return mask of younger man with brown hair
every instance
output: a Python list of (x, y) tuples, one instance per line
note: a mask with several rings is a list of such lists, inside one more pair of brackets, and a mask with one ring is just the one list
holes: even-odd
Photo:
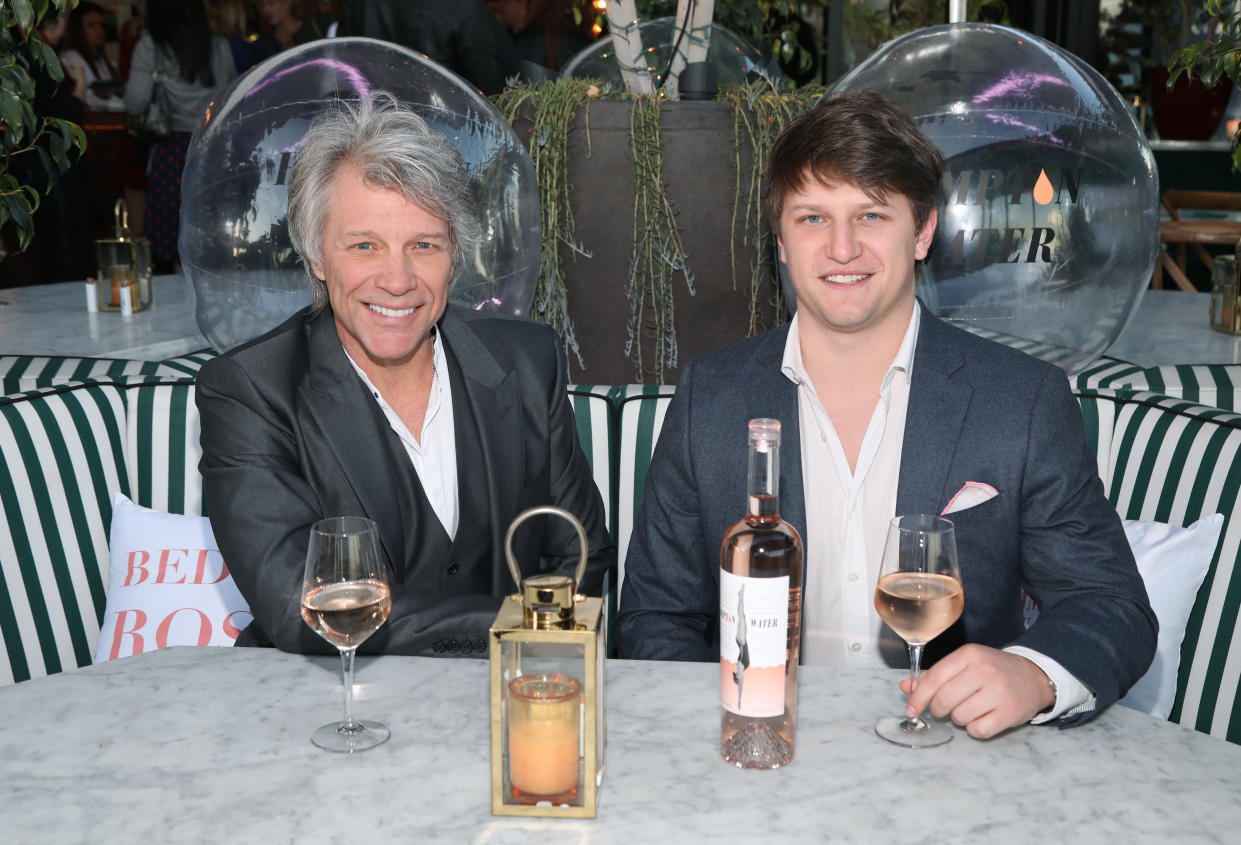
[[(969, 481), (991, 487), (997, 495), (950, 517), (955, 523), (966, 606), (960, 621), (927, 647), (924, 673), (907, 706), (911, 717), (927, 707), (985, 738), (1027, 721), (1073, 724), (1111, 704), (1146, 671), (1154, 653), (1157, 625), (1118, 517), (1105, 497), (1076, 405), (1062, 370), (945, 324), (915, 299), (916, 264), (927, 257), (934, 233), (943, 156), (906, 113), (873, 91), (835, 95), (784, 130), (769, 158), (767, 209), (797, 295), (797, 314), (790, 325), (703, 355), (686, 368), (662, 428), (626, 563), (617, 628), (621, 657), (696, 660), (718, 659), (718, 545), (729, 525), (742, 515), (745, 498), (745, 422), (754, 417), (778, 417), (784, 428), (780, 473), (782, 515), (805, 539), (802, 655), (806, 664), (901, 665), (903, 649), (879, 618), (872, 603), (888, 522), (895, 514), (940, 513)], [(1025, 630), (1020, 597), (1023, 589), (1040, 604), (1040, 618)]]

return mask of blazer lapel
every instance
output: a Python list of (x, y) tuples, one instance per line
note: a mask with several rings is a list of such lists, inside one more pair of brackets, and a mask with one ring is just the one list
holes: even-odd
[[(403, 526), (405, 521), (398, 508), (399, 496), (390, 461), (390, 428), (350, 364), (341, 345), (330, 309), (326, 309), (306, 326), (309, 355), (309, 378), (300, 391), (305, 408), (324, 435), (324, 444), (341, 468), (361, 506), (361, 511), (377, 523), (381, 541), (393, 571), (400, 572), (404, 562)], [(383, 423), (376, 426), (376, 414)]]
[(457, 454), (458, 464), (476, 471), (480, 463), (487, 479), (487, 505), (492, 518), (493, 549), (502, 550), (507, 524), (500, 525), (499, 514), (512, 513), (518, 493), (531, 479), (531, 468), (525, 467), (519, 420), (518, 380), (515, 373), (502, 366), (481, 341), (468, 323), (457, 318), (450, 305), (441, 321), (444, 342), (455, 358), (464, 378), (465, 393), (476, 422), (480, 444), (480, 454)]
[(973, 390), (963, 379), (956, 377), (965, 365), (964, 357), (945, 324), (933, 316), (919, 303), (922, 313), (915, 354), (903, 442), (896, 508), (897, 514), (918, 513), (938, 514), (947, 501), (946, 481), (960, 438)]

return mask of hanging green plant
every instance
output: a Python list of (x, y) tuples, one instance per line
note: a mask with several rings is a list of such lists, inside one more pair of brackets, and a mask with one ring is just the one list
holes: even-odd
[[(567, 178), (568, 147), (570, 131), (575, 117), (593, 97), (600, 96), (600, 88), (589, 80), (563, 78), (552, 82), (536, 85), (523, 81), (511, 85), (495, 99), (496, 104), (511, 125), (524, 110), (532, 119), (531, 137), (528, 147), (535, 169), (539, 190), (542, 233), (542, 250), (540, 270), (534, 301), (534, 310), (539, 320), (552, 327), (562, 338), (566, 348), (582, 364), (580, 349), (568, 311), (564, 272), (559, 245), (564, 244), (573, 256), (591, 257), (591, 253), (580, 244), (576, 236), (570, 185)], [(587, 124), (586, 143), (589, 150), (589, 129)]]
[[(776, 92), (765, 81), (760, 80), (745, 85), (722, 87), (716, 98), (732, 104), (734, 115), (734, 156), (736, 184), (732, 214), (732, 238), (730, 242), (730, 262), (732, 269), (734, 290), (739, 286), (736, 245), (739, 238), (754, 247), (748, 289), (750, 319), (747, 333), (752, 335), (771, 327), (762, 325), (762, 292), (770, 286), (774, 289), (772, 304), (777, 326), (783, 323), (787, 308), (778, 276), (774, 234), (769, 226), (763, 225), (762, 190), (767, 157), (778, 135), (791, 122), (810, 109), (827, 90), (822, 86), (814, 85)], [(751, 154), (748, 172), (743, 166), (742, 140), (748, 141)]]
[(667, 194), (663, 173), (663, 154), (660, 126), (663, 99), (636, 96), (631, 100), (630, 137), (634, 169), (634, 190), (633, 249), (627, 283), (630, 309), (626, 355), (640, 374), (646, 373), (642, 356), (642, 335), (650, 336), (654, 342), (655, 359), (650, 370), (661, 382), (664, 370), (678, 367), (678, 357), (673, 288), (674, 277), (680, 273), (690, 294), (694, 294), (694, 281), (672, 203)]
[[(539, 84), (515, 83), (495, 98), (499, 110), (526, 137), (538, 180), (544, 245), (532, 317), (553, 326), (583, 371), (587, 368), (570, 317), (566, 279), (567, 262), (592, 255), (592, 244), (580, 242), (576, 233), (574, 205), (586, 200), (575, 196), (568, 177), (571, 144), (583, 144), (590, 157), (590, 104), (593, 99), (624, 100), (628, 109), (628, 147), (634, 194), (632, 220), (616, 222), (618, 236), (628, 224), (633, 239), (625, 281), (626, 316), (624, 358), (632, 364), (638, 381), (662, 381), (680, 366), (675, 301), (680, 283), (694, 296), (695, 278), (675, 205), (668, 193), (661, 122), (664, 109), (672, 107), (665, 100), (633, 96), (599, 81), (564, 78)], [(821, 85), (777, 92), (760, 80), (750, 85), (725, 87), (719, 97), (733, 112), (733, 203), (728, 253), (732, 288), (747, 298), (749, 320), (742, 331), (752, 335), (783, 322), (786, 308), (779, 283), (773, 237), (762, 218), (761, 198), (765, 159), (777, 135), (791, 121), (810, 108), (825, 90)], [(747, 267), (738, 252), (752, 247), (757, 251)], [(742, 152), (747, 146), (753, 153), (747, 162)]]

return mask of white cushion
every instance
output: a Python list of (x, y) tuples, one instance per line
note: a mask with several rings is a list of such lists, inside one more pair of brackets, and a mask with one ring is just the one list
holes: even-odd
[(110, 576), (106, 608), (94, 656), (95, 663), (174, 645), (233, 645), (238, 633), (253, 619), (218, 550), (208, 519), (150, 510), (135, 504), (118, 492), (114, 494), (110, 541)]
[(1182, 642), (1197, 593), (1211, 563), (1224, 521), (1223, 514), (1212, 514), (1185, 528), (1154, 522), (1125, 520), (1124, 528), (1159, 623), (1159, 631), (1156, 655), (1148, 671), (1119, 702), (1160, 718), (1169, 717), (1176, 695)]

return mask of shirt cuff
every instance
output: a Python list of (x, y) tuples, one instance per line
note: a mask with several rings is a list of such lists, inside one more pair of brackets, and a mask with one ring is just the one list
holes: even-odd
[(1050, 711), (1039, 713), (1031, 720), (1030, 724), (1041, 724), (1065, 716), (1075, 715), (1093, 710), (1096, 704), (1096, 697), (1074, 676), (1055, 660), (1041, 653), (1022, 646), (1010, 646), (1002, 650), (1029, 659), (1044, 672), (1054, 685), (1056, 699)]

